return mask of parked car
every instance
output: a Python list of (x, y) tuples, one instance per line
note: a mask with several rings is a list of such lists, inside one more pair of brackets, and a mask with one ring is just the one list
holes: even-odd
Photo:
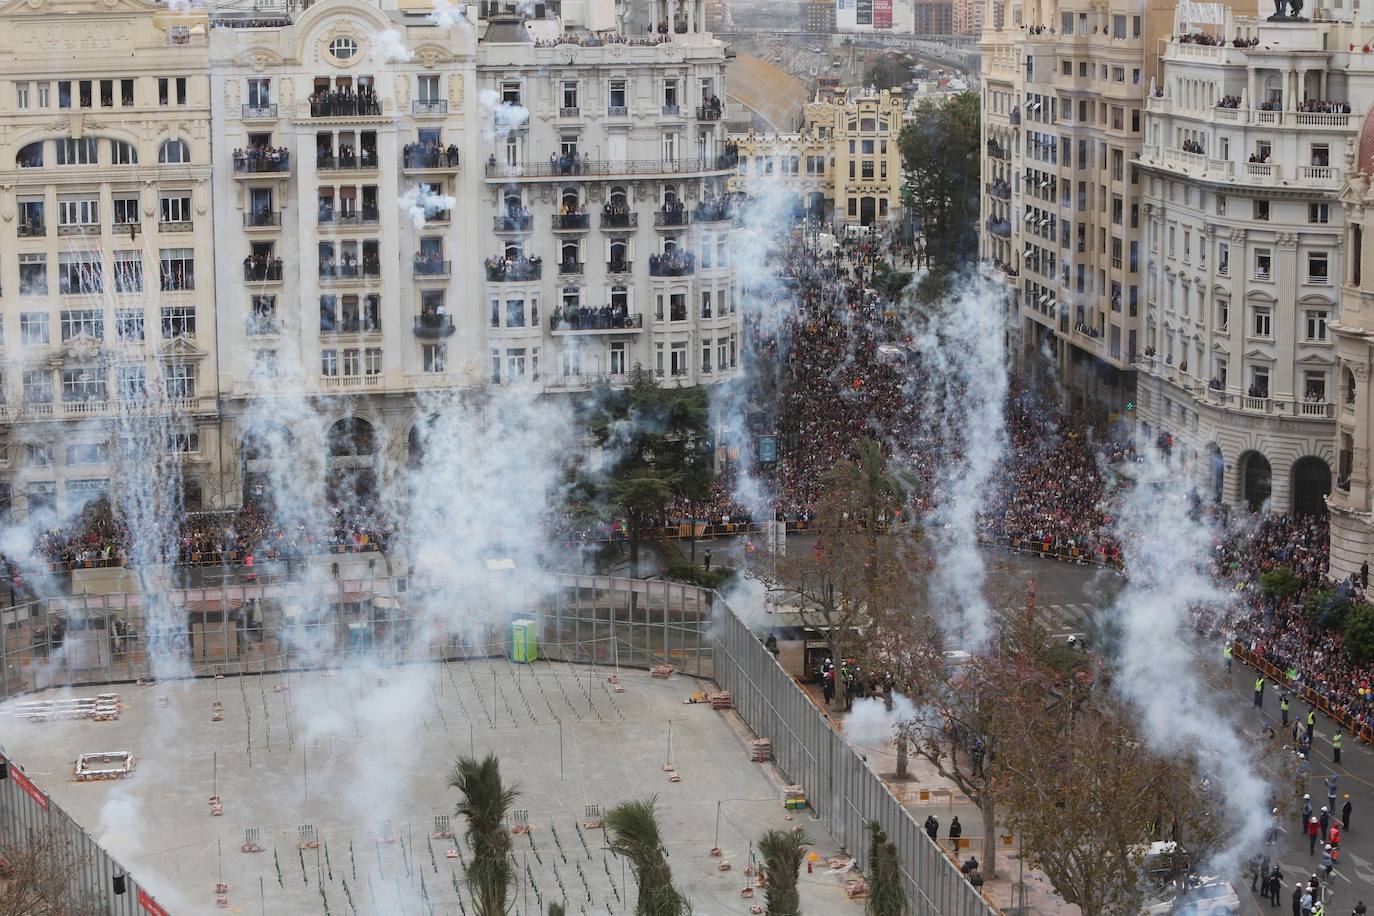
[(1172, 899), (1159, 902), (1148, 907), (1146, 913), (1150, 916), (1237, 916), (1240, 912), (1240, 897), (1236, 890), (1229, 882), (1215, 878), (1205, 878), (1196, 886), (1190, 887)]

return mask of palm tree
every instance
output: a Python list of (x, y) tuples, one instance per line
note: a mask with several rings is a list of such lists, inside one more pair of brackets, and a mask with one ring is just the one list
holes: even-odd
[(758, 846), (763, 859), (767, 880), (765, 894), (767, 916), (800, 916), (800, 897), (797, 887), (799, 870), (804, 860), (805, 848), (811, 841), (804, 832), (790, 832), (770, 830), (760, 838)]
[(507, 895), (515, 879), (510, 857), (511, 841), (503, 822), (519, 793), (516, 786), (503, 783), (497, 758), (492, 754), (481, 760), (465, 756), (459, 758), (449, 776), (449, 785), (459, 790), (462, 795), (455, 812), (466, 819), (467, 825), (465, 836), (473, 855), (466, 879), (477, 916), (505, 916), (508, 910)]
[(895, 845), (888, 841), (887, 837), (878, 821), (868, 823), (870, 834), (869, 874), (870, 894), (866, 908), (866, 916), (905, 916), (908, 907), (897, 857)]
[(645, 800), (623, 802), (606, 813), (603, 823), (610, 838), (609, 850), (628, 859), (638, 884), (638, 894), (635, 911), (636, 916), (690, 916), (691, 908), (684, 894), (673, 886), (671, 874), (656, 815), (656, 796)]

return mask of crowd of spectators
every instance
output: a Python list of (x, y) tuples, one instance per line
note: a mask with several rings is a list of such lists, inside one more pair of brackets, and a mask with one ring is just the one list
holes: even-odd
[(232, 154), (235, 170), (242, 172), (275, 172), (284, 170), (289, 166), (290, 158), (289, 150), (284, 147), (273, 147), (269, 145), (261, 144), (235, 149)]

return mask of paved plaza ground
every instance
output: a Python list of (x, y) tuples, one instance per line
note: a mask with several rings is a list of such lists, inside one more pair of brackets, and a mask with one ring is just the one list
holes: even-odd
[[(588, 807), (657, 795), (674, 877), (702, 914), (748, 913), (752, 900), (741, 899), (751, 843), (769, 828), (805, 827), (823, 858), (836, 852), (833, 840), (803, 811), (790, 821), (781, 803), (781, 778), (772, 767), (749, 762), (747, 732), (737, 715), (682, 701), (710, 684), (676, 675), (665, 682), (640, 671), (621, 671), (624, 693), (613, 693), (606, 669), (541, 662), (525, 667), (497, 658), (464, 662), (177, 681), (45, 692), (22, 699), (118, 692), (124, 709), (118, 721), (18, 721), (11, 705), (0, 711), (0, 743), (44, 789), (177, 915), (215, 912), (215, 884), (226, 883), (232, 913), (471, 913), (458, 893), (468, 852), (449, 858), (456, 842), (436, 836), (436, 816), (451, 814), (458, 797), (446, 778), (457, 755), (496, 753), (521, 794), (516, 806), (532, 831), (512, 839), (520, 873), (513, 914), (542, 914), (551, 900), (567, 900), (569, 914), (632, 913), (634, 882), (621, 860), (605, 852), (603, 831), (584, 828)], [(840, 877), (826, 873), (822, 859), (814, 874), (801, 874), (804, 911), (861, 914), (863, 904), (846, 901)], [(78, 753), (123, 750), (137, 755), (137, 769), (126, 779), (77, 783), (70, 777)], [(734, 869), (720, 872), (711, 847), (719, 846)], [(251, 828), (263, 852), (240, 851)], [(669, 756), (682, 781), (672, 784), (663, 768)], [(222, 798), (223, 816), (211, 816), (211, 795)], [(211, 721), (214, 702), (222, 704), (222, 721)], [(455, 816), (450, 827), (461, 838), (463, 823)]]

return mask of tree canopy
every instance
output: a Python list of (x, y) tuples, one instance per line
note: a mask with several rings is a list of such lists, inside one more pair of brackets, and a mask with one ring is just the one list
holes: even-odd
[(905, 173), (904, 198), (921, 223), (928, 257), (937, 266), (956, 266), (976, 258), (980, 171), (980, 111), (978, 94), (971, 92), (957, 94), (942, 103), (927, 100), (916, 109), (913, 120), (903, 128), (899, 141)]

